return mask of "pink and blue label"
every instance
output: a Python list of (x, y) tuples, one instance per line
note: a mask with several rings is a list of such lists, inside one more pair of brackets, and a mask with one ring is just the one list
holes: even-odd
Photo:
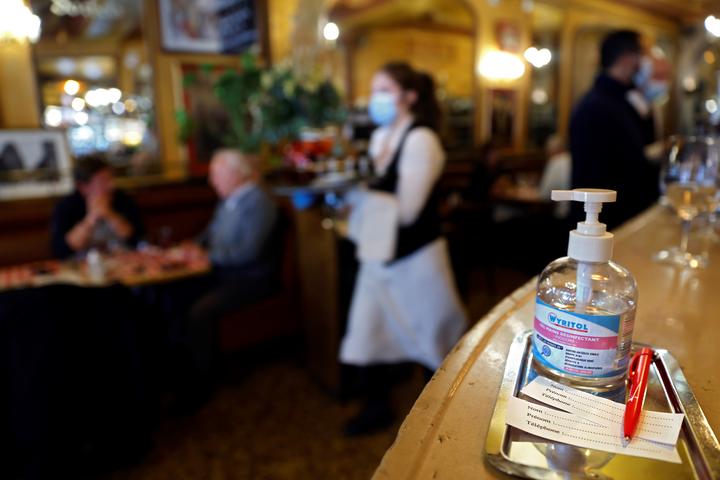
[(538, 361), (548, 367), (571, 375), (587, 377), (610, 377), (624, 373), (627, 358), (618, 355), (618, 344), (621, 321), (621, 315), (589, 315), (557, 309), (537, 299), (535, 312), (533, 342), (533, 354)]

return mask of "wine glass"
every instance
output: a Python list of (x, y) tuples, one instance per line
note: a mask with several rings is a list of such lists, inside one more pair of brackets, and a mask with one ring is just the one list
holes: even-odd
[(654, 257), (656, 261), (692, 268), (702, 268), (707, 266), (707, 256), (694, 254), (687, 249), (693, 220), (702, 215), (709, 215), (717, 209), (719, 204), (718, 185), (718, 167), (720, 163), (720, 151), (715, 140), (711, 137), (693, 136), (691, 137), (678, 137), (674, 139), (667, 161), (661, 172), (660, 184), (666, 203), (670, 205), (682, 222), (680, 245), (658, 252)]

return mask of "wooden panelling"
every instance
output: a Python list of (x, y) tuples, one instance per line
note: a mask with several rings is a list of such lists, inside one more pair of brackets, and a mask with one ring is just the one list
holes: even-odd
[[(146, 229), (148, 240), (157, 241), (162, 237), (166, 240), (177, 241), (194, 236), (202, 230), (209, 220), (216, 202), (216, 198), (210, 187), (204, 184), (193, 184), (184, 183), (140, 188), (129, 191), (139, 206)], [(6, 202), (0, 203), (0, 266), (44, 259), (51, 257), (49, 228), (52, 211), (58, 199), (54, 198)]]
[(306, 347), (306, 366), (313, 376), (322, 386), (331, 391), (337, 392), (340, 384), (340, 366), (337, 359), (342, 327), (340, 315), (339, 266), (337, 239), (334, 231), (322, 228), (323, 213), (318, 207), (296, 213), (296, 219), (299, 275), (303, 322), (303, 331)]

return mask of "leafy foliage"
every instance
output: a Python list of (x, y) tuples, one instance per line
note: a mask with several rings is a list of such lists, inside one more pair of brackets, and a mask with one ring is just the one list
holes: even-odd
[[(222, 136), (224, 145), (250, 153), (258, 153), (266, 146), (274, 150), (286, 143), (297, 139), (302, 129), (308, 127), (322, 127), (343, 122), (346, 114), (339, 93), (329, 80), (315, 81), (299, 78), (290, 67), (261, 68), (253, 55), (248, 53), (242, 56), (241, 69), (225, 71), (214, 84), (214, 93), (228, 114), (228, 129)], [(180, 125), (181, 139), (186, 141), (194, 127), (192, 118), (184, 112), (177, 112), (176, 117)], [(197, 79), (186, 76), (183, 82), (193, 82)]]

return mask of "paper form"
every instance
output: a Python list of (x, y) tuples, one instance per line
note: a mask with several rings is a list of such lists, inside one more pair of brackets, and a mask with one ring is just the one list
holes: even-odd
[(621, 454), (648, 458), (677, 463), (682, 463), (674, 445), (653, 442), (640, 438), (635, 438), (627, 446), (623, 445), (622, 433), (619, 429), (605, 425), (599, 425), (576, 415), (556, 410), (520, 399), (516, 397), (510, 397), (506, 414), (506, 423), (523, 431), (551, 440), (583, 448), (587, 448)]
[[(625, 405), (566, 386), (544, 377), (538, 377), (522, 389), (522, 393), (543, 403), (573, 414), (597, 424), (610, 427), (617, 432), (622, 432)], [(633, 437), (672, 445), (676, 444), (684, 416), (683, 414), (647, 411), (643, 410), (636, 432)]]

